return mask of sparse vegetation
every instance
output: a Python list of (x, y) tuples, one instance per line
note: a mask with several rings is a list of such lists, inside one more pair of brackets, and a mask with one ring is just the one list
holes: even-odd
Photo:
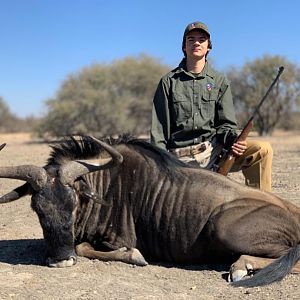
[[(84, 68), (77, 73), (70, 74), (61, 85), (54, 98), (46, 101), (47, 111), (44, 117), (40, 118), (30, 117), (23, 119), (11, 113), (4, 99), (0, 97), (0, 132), (26, 132), (34, 131), (42, 138), (72, 134), (90, 134), (101, 136), (128, 132), (136, 135), (148, 133), (151, 121), (152, 100), (160, 77), (169, 71), (172, 67), (161, 64), (159, 60), (146, 55), (141, 55), (137, 57), (129, 57), (106, 64), (94, 64)], [(227, 75), (231, 82), (231, 87), (240, 126), (244, 125), (269, 87), (279, 67), (283, 65), (285, 70), (280, 79), (261, 108), (260, 113), (255, 119), (255, 128), (259, 135), (271, 135), (276, 127), (286, 130), (300, 129), (299, 117), (300, 105), (300, 70), (298, 66), (283, 57), (267, 55), (246, 64), (240, 69), (232, 67), (228, 70)]]

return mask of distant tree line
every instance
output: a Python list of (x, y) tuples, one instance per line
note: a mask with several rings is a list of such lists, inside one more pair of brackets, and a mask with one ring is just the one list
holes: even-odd
[[(46, 105), (47, 109), (45, 115), (39, 119), (31, 118), (21, 119), (12, 114), (2, 98), (0, 98), (0, 131), (16, 131), (33, 130), (43, 137), (52, 137), (73, 134), (90, 134), (101, 136), (124, 133), (141, 134), (148, 134), (151, 122), (152, 99), (158, 82), (162, 75), (168, 72), (171, 68), (152, 57), (145, 55), (141, 55), (137, 57), (129, 57), (107, 64), (94, 64), (68, 76), (61, 85), (54, 98), (47, 100)], [(279, 81), (270, 94), (255, 120), (255, 128), (260, 135), (272, 134), (275, 128), (292, 129), (300, 129), (300, 68), (282, 56), (265, 56), (247, 63), (241, 68), (232, 67), (227, 70), (226, 74), (230, 81), (238, 120), (240, 127), (246, 122), (274, 79), (280, 66), (284, 66), (285, 70)]]
[(9, 107), (8, 106), (2, 97), (0, 97), (0, 133), (11, 132), (9, 133), (20, 132), (31, 132), (37, 127), (39, 123), (39, 119), (34, 117), (30, 117), (22, 118), (18, 117), (10, 111)]

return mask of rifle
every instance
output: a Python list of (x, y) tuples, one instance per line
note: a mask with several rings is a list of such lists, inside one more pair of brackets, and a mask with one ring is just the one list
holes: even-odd
[[(253, 126), (253, 120), (255, 116), (258, 112), (261, 106), (278, 80), (282, 73), (285, 67), (281, 66), (278, 71), (278, 73), (276, 77), (273, 81), (266, 93), (256, 108), (254, 112), (244, 127), (241, 132), (234, 141), (233, 143), (235, 143), (239, 141), (245, 141), (251, 130)], [(225, 176), (228, 174), (234, 164), (235, 158), (232, 150), (221, 149), (223, 150), (222, 151), (217, 160), (215, 164), (215, 168), (217, 172)]]

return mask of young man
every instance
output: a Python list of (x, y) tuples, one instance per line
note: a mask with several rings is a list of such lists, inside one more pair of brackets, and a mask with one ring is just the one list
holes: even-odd
[[(215, 161), (222, 148), (232, 144), (237, 135), (237, 126), (230, 85), (227, 79), (221, 74), (213, 69), (207, 61), (207, 56), (212, 47), (210, 32), (205, 24), (197, 21), (188, 25), (184, 32), (182, 46), (184, 57), (178, 67), (162, 77), (158, 85), (153, 102), (151, 136), (151, 142), (160, 147), (175, 154), (182, 160), (190, 164), (213, 170)], [(247, 185), (259, 188), (265, 191), (271, 191), (271, 173), (273, 152), (269, 143), (260, 141), (250, 140), (233, 143), (232, 149), (236, 159), (231, 172), (242, 170)]]

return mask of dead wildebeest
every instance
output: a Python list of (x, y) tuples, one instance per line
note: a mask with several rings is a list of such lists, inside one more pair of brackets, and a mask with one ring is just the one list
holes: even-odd
[[(75, 264), (77, 255), (103, 260), (116, 260), (139, 265), (147, 265), (146, 260), (170, 262), (178, 264), (232, 263), (229, 273), (229, 278), (234, 286), (258, 286), (280, 280), (291, 271), (299, 272), (300, 242), (300, 208), (273, 195), (238, 184), (223, 176), (206, 170), (190, 168), (166, 152), (142, 140), (124, 136), (116, 140), (109, 139), (105, 142), (89, 137), (70, 138), (54, 146), (46, 167), (28, 166), (0, 167), (0, 177), (19, 179), (28, 182), (0, 198), (0, 203), (10, 202), (28, 194), (32, 195), (31, 206), (37, 214), (42, 227), (47, 251), (47, 265), (54, 267), (65, 267)], [(88, 163), (87, 159), (97, 159), (97, 164)], [(255, 273), (252, 277), (246, 276)]]

